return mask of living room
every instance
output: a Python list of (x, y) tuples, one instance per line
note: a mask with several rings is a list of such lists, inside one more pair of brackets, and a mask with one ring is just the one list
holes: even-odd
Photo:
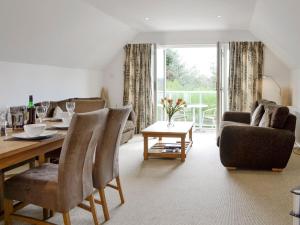
[[(0, 97), (0, 123), (1, 127), (0, 148), (0, 224), (79, 224), (160, 224), (164, 225), (201, 224), (244, 224), (283, 225), (300, 223), (299, 185), (299, 132), (300, 94), (298, 90), (300, 79), (299, 44), (300, 36), (298, 11), (300, 4), (297, 0), (280, 1), (264, 0), (198, 0), (178, 1), (62, 0), (0, 0), (0, 7)], [(29, 135), (32, 128), (43, 132), (36, 135)]]

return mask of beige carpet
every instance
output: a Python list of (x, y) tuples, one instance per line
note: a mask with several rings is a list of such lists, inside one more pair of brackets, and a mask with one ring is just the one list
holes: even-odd
[[(300, 183), (300, 156), (293, 155), (287, 168), (281, 174), (267, 171), (244, 171), (240, 170), (229, 172), (221, 166), (215, 140), (214, 133), (195, 134), (193, 147), (184, 164), (177, 160), (166, 160), (158, 159), (143, 161), (143, 145), (142, 138), (138, 136), (121, 147), (120, 160), (121, 176), (126, 202), (123, 206), (119, 206), (118, 194), (114, 191), (107, 191), (107, 197), (111, 216), (111, 220), (104, 224), (111, 225), (288, 225), (292, 224), (292, 219), (289, 215), (292, 205), (292, 197), (289, 190)], [(72, 225), (84, 225), (93, 224), (90, 214), (80, 209), (73, 209), (71, 213)], [(29, 205), (22, 213), (41, 215), (40, 209)], [(60, 213), (49, 221), (63, 225)], [(98, 218), (103, 222), (102, 210), (98, 206)]]

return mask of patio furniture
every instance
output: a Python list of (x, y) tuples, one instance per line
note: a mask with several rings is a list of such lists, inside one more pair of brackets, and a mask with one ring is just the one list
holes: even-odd
[(202, 116), (202, 120), (200, 124), (200, 129), (204, 128), (202, 127), (207, 127), (216, 128), (216, 108), (214, 107), (212, 108), (210, 108), (203, 111)]

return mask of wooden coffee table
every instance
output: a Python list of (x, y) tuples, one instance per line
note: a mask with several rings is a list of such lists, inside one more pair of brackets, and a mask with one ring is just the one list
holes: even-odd
[[(146, 160), (150, 157), (161, 158), (181, 158), (181, 161), (184, 162), (186, 157), (186, 155), (192, 146), (193, 141), (192, 140), (192, 134), (193, 122), (174, 122), (174, 126), (170, 127), (167, 126), (167, 122), (163, 121), (159, 121), (144, 129), (142, 132), (144, 139), (144, 160)], [(180, 138), (179, 147), (179, 151), (178, 149), (173, 152), (166, 150), (168, 144), (162, 142), (162, 138)], [(149, 149), (148, 142), (148, 137), (159, 137), (159, 142)], [(186, 142), (186, 137), (189, 133), (189, 140), (190, 141)]]

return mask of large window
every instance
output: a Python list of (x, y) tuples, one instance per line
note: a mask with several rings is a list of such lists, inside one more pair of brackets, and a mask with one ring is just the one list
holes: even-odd
[(200, 128), (216, 128), (216, 116), (217, 98), (216, 85), (217, 77), (216, 73), (217, 69), (217, 49), (216, 45), (204, 45), (206, 46), (180, 47), (161, 47), (157, 49), (157, 110), (157, 120), (164, 120), (165, 116), (162, 108), (160, 104), (160, 99), (163, 97), (169, 97), (173, 99), (181, 98), (185, 99), (188, 105), (184, 112), (179, 115), (175, 116), (175, 120), (193, 121)]

